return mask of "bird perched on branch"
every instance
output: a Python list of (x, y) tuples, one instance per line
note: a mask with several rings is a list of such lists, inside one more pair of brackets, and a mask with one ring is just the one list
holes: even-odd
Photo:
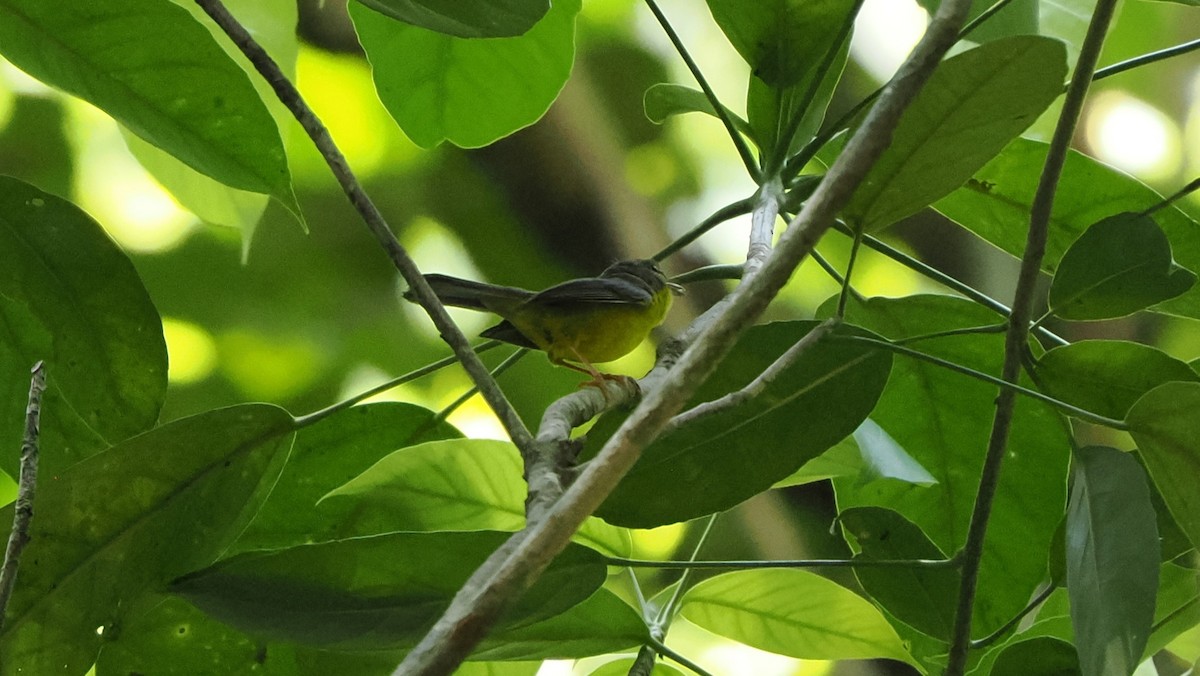
[[(512, 287), (476, 282), (439, 274), (425, 275), (425, 279), (439, 299), (446, 305), (491, 312), (505, 320), (485, 331), (480, 335), (523, 347), (544, 350), (551, 362), (590, 375), (592, 380), (584, 384), (600, 385), (604, 379), (615, 377), (597, 370), (593, 364), (615, 360), (631, 352), (663, 321), (674, 295), (683, 293), (682, 287), (669, 281), (655, 261), (644, 259), (615, 262), (598, 276), (571, 280), (538, 292)], [(405, 299), (416, 302), (411, 288), (404, 295)]]

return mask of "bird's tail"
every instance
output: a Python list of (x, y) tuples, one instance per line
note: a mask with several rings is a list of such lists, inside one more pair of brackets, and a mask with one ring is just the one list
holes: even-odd
[[(503, 312), (505, 308), (512, 307), (532, 297), (534, 293), (524, 289), (477, 282), (439, 274), (429, 274), (424, 277), (440, 300), (447, 305), (471, 309), (496, 312)], [(403, 295), (407, 300), (415, 302), (415, 296), (410, 288)]]

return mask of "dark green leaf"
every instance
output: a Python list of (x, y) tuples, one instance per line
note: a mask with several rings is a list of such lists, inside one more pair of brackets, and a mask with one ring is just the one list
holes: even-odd
[(646, 642), (648, 632), (644, 622), (636, 611), (610, 591), (602, 588), (581, 603), (554, 617), (526, 626), (494, 632), (483, 640), (472, 655), (472, 659), (503, 660), (546, 659), (576, 659), (605, 653), (622, 652)]
[(1200, 383), (1173, 382), (1164, 384), (1152, 390), (1138, 400), (1130, 410), (1126, 419), (1149, 473), (1179, 526), (1188, 536), (1193, 545), (1200, 543), (1200, 491), (1196, 490), (1196, 477), (1200, 475)]
[(232, 187), (272, 195), (287, 204), (294, 204), (286, 158), (278, 129), (245, 73), (222, 51), (210, 34), (181, 7), (157, 0), (96, 0), (79, 4), (68, 12), (58, 5), (37, 0), (1, 0), (0, 9), (0, 52), (18, 67), (50, 85), (91, 102), (139, 136), (174, 155), (193, 168)]
[[(101, 226), (72, 204), (12, 178), (0, 177), (0, 308), (0, 437), (15, 445), (21, 439), (31, 366), (39, 359), (47, 363), (49, 389), (45, 398), (39, 468), (49, 476), (108, 446), (150, 428), (157, 419), (166, 388), (167, 358), (159, 316), (129, 259), (105, 235)], [(0, 453), (0, 467), (16, 476), (17, 452)]]
[(1000, 652), (991, 671), (996, 676), (1012, 675), (1033, 676), (1083, 676), (1074, 645), (1055, 638), (1043, 636), (1020, 641), (1009, 645)]
[(386, 16), (424, 29), (462, 38), (494, 38), (519, 36), (530, 30), (550, 9), (550, 0), (358, 0), (364, 5)]
[[(1017, 138), (960, 189), (937, 202), (935, 207), (946, 216), (1010, 254), (1020, 256), (1024, 250), (1032, 201), (1046, 158), (1046, 143)], [(1054, 202), (1043, 270), (1054, 273), (1066, 250), (1089, 226), (1116, 213), (1142, 210), (1161, 202), (1162, 198), (1153, 190), (1134, 179), (1075, 151), (1069, 151)], [(1200, 269), (1200, 227), (1173, 205), (1155, 212), (1154, 217), (1170, 242), (1173, 255), (1180, 264), (1191, 270)], [(1193, 287), (1190, 291), (1154, 309), (1200, 319), (1200, 289)]]
[[(610, 523), (636, 527), (657, 526), (727, 509), (768, 488), (851, 433), (870, 412), (888, 377), (891, 363), (890, 354), (857, 344), (833, 341), (829, 337), (815, 344), (771, 382), (762, 393), (742, 405), (702, 417), (664, 435), (644, 449), (640, 459), (596, 513)], [(774, 323), (751, 328), (698, 392), (692, 404), (712, 400), (743, 387), (818, 324), (812, 321)], [(585, 456), (593, 453), (619, 424), (618, 416), (607, 416), (589, 434)], [(863, 335), (852, 327), (844, 327), (837, 332)]]
[[(525, 526), (525, 504), (528, 488), (523, 478), (523, 465), (518, 451), (512, 443), (482, 439), (456, 439), (415, 445), (389, 454), (330, 492), (320, 505), (322, 512), (328, 506), (341, 524), (342, 533), (367, 534), (399, 530), (518, 530)], [(576, 540), (611, 556), (630, 556), (632, 544), (628, 532), (590, 517), (577, 533)]]
[(1066, 73), (1065, 52), (1060, 41), (1032, 36), (1019, 36), (990, 42), (947, 60), (935, 73), (902, 118), (887, 149), (855, 193), (845, 212), (868, 230), (883, 228), (913, 213), (957, 189), (1029, 125), (1059, 96)]
[[(644, 110), (648, 119), (657, 124), (663, 124), (668, 117), (691, 112), (698, 112), (717, 117), (715, 110), (703, 92), (689, 87), (668, 83), (658, 83), (647, 89), (644, 96)], [(732, 121), (737, 130), (748, 136), (752, 135), (749, 124), (739, 116), (726, 109), (725, 113)]]
[[(948, 642), (952, 629), (961, 575), (954, 568), (910, 567), (855, 567), (855, 574), (866, 592), (895, 617), (927, 635)], [(848, 535), (852, 536), (860, 552), (854, 556), (855, 560), (942, 560), (946, 556), (916, 525), (892, 510), (870, 507), (848, 509), (839, 516), (839, 521)]]
[(801, 3), (784, 0), (764, 0), (748, 3), (737, 0), (707, 0), (712, 16), (733, 45), (751, 67), (753, 75), (773, 87), (785, 88), (800, 82), (823, 57), (847, 14), (855, 6), (852, 0), (811, 0)]
[[(84, 673), (95, 658), (104, 631), (119, 623), (128, 607), (145, 593), (159, 591), (170, 579), (210, 563), (229, 544), (265, 498), (284, 463), (291, 443), (292, 418), (279, 408), (263, 405), (242, 405), (181, 419), (112, 447), (40, 482), (31, 542), (22, 558), (20, 577), (0, 639), (0, 673)], [(0, 512), (0, 522), (12, 523), (12, 507)]]
[(1153, 347), (1127, 341), (1086, 340), (1050, 350), (1037, 361), (1036, 371), (1039, 381), (1051, 396), (1089, 411), (1115, 419), (1123, 419), (1136, 400), (1156, 386), (1169, 381), (1200, 381), (1200, 377), (1186, 364)]
[(372, 534), (389, 530), (416, 530), (415, 524), (406, 528), (393, 520), (392, 527), (371, 531), (357, 527), (356, 503), (350, 501), (317, 504), (328, 492), (341, 485), (396, 449), (432, 440), (459, 437), (459, 432), (445, 422), (436, 422), (434, 412), (414, 405), (390, 402), (382, 402), (350, 408), (299, 430), (288, 463), (265, 504), (235, 544), (235, 551), (276, 548), (355, 535)]
[[(635, 663), (635, 658), (627, 658), (606, 663), (594, 671), (590, 672), (589, 676), (627, 676)], [(681, 671), (660, 661), (656, 661), (648, 676), (686, 676)]]
[[(511, 536), (507, 533), (478, 531), (468, 532), (392, 533), (265, 551), (243, 553), (175, 581), (171, 589), (211, 615), (249, 633), (269, 638), (338, 650), (394, 650), (409, 647), (419, 640), (446, 608), (456, 592), (482, 562)], [(573, 544), (560, 554), (535, 584), (504, 615), (499, 627), (521, 626), (556, 615), (588, 598), (605, 580), (605, 564), (600, 554)]]
[[(822, 80), (806, 110), (800, 110), (815, 71), (811, 69), (799, 83), (780, 89), (772, 87), (756, 77), (751, 76), (748, 84), (746, 108), (750, 126), (753, 130), (751, 135), (765, 152), (775, 148), (778, 143), (778, 138), (795, 115), (804, 115), (790, 141), (788, 153), (792, 153), (810, 140), (819, 131), (834, 89), (839, 81), (847, 60), (850, 42), (848, 38), (841, 46), (830, 67), (823, 75)], [(830, 26), (827, 37), (834, 37), (840, 26)]]
[(571, 69), (574, 51), (574, 19), (580, 8), (580, 0), (559, 0), (533, 30), (519, 37), (478, 40), (458, 38), (392, 21), (375, 12), (353, 4), (349, 9), (370, 64), (379, 97), (409, 138), (422, 147), (431, 148), (445, 140), (463, 147), (482, 147), (538, 120), (557, 96)]
[(1196, 275), (1174, 264), (1168, 239), (1149, 216), (1126, 212), (1102, 220), (1089, 227), (1063, 255), (1049, 291), (1049, 305), (1052, 312), (1065, 319), (1090, 320), (1121, 317), (1185, 293), (1196, 282)]
[[(938, 366), (908, 358), (897, 358), (888, 385), (871, 417), (938, 480), (933, 486), (917, 486), (894, 481), (876, 481), (860, 486), (852, 477), (833, 480), (840, 509), (874, 505), (897, 511), (920, 528), (944, 552), (956, 552), (964, 543), (990, 432), (997, 388)], [(1045, 575), (1049, 545), (1063, 513), (1069, 444), (1057, 413), (1041, 404), (1019, 397), (1004, 466), (988, 529), (974, 620), (975, 635), (984, 635), (999, 628), (1021, 610)], [(847, 318), (893, 340), (956, 329), (994, 324), (996, 316), (970, 301), (944, 296), (914, 296), (895, 300), (879, 298), (849, 305)], [(1004, 338), (999, 334), (971, 334), (915, 341), (908, 346), (994, 376), (1001, 372)]]
[(846, 659), (881, 657), (912, 662), (900, 638), (879, 611), (866, 600), (832, 581), (805, 570), (791, 569), (764, 569), (721, 574), (703, 581), (685, 593), (680, 613), (688, 620), (712, 632), (767, 651), (803, 659)]
[(1156, 520), (1144, 474), (1135, 457), (1112, 448), (1093, 446), (1080, 449), (1075, 455), (1071, 495), (1067, 513), (1066, 544), (1067, 582), (1075, 640), (1083, 672), (1090, 674), (1131, 674), (1138, 666), (1153, 621), (1160, 558)]

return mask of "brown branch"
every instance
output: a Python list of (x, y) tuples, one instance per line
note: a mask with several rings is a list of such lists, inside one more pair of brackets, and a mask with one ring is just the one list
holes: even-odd
[(833, 223), (836, 213), (843, 207), (888, 145), (898, 121), (955, 40), (968, 12), (970, 0), (943, 1), (922, 40), (882, 94), (853, 138), (780, 240), (775, 251), (758, 272), (738, 287), (727, 299), (713, 321), (704, 328), (657, 388), (651, 390), (544, 518), (516, 534), (471, 577), (442, 616), (394, 673), (408, 676), (451, 673), (471, 651), (510, 600), (530, 586), (583, 522), (602, 502), (637, 459), (642, 448), (653, 440), (728, 352), (741, 333), (754, 322), (787, 281), (791, 273)]
[[(1022, 355), (1027, 346), (1036, 286), (1044, 256), (1055, 192), (1074, 132), (1117, 0), (1099, 0), (1096, 5), (1048, 151), (1046, 160), (1031, 208), (1030, 225), (1006, 335), (1002, 380), (1016, 385), (1020, 372)], [(997, 397), (994, 419), (981, 473), (980, 484), (962, 553), (963, 564), (959, 595), (946, 670), (946, 676), (960, 676), (965, 672), (970, 645), (971, 623), (988, 522), (999, 482), (1001, 469), (1015, 408), (1016, 394), (1012, 387), (1002, 387)]]
[(430, 288), (415, 263), (394, 235), (383, 216), (363, 189), (326, 128), (275, 62), (218, 0), (194, 0), (209, 15), (250, 61), (305, 130), (324, 159), (353, 206), (359, 213), (368, 228), (412, 290), (417, 301), (430, 317), (442, 338), (451, 348), (524, 457), (532, 455), (532, 436), (469, 343)]
[(33, 366), (26, 414), (26, 418), (20, 453), (20, 466), (17, 497), (15, 504), (13, 526), (8, 541), (0, 574), (0, 628), (3, 627), (8, 604), (14, 589), (22, 552), (30, 540), (29, 530), (32, 520), (37, 474), (42, 397), (46, 387), (46, 374), (43, 361), (39, 361)]

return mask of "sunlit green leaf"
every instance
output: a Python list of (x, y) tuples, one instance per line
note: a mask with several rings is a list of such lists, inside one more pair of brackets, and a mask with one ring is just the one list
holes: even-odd
[(294, 201), (285, 154), (277, 127), (245, 73), (220, 48), (209, 33), (180, 6), (156, 0), (96, 0), (81, 4), (66, 13), (60, 5), (32, 0), (3, 0), (0, 4), (0, 53), (20, 68), (48, 84), (95, 104), (142, 138), (167, 151), (195, 169), (234, 188), (269, 194), (290, 205)]
[[(292, 418), (279, 408), (263, 405), (242, 405), (180, 419), (101, 452), (40, 483), (31, 542), (23, 555), (19, 580), (0, 639), (0, 673), (84, 673), (95, 658), (104, 631), (119, 623), (130, 605), (145, 594), (159, 591), (173, 578), (212, 562), (237, 534), (265, 498), (282, 467), (291, 444)], [(12, 523), (12, 507), (0, 512), (0, 523)]]
[(581, 603), (554, 617), (525, 626), (493, 632), (480, 643), (472, 654), (472, 659), (504, 660), (561, 659), (577, 659), (600, 654), (626, 651), (646, 642), (648, 631), (638, 612), (608, 590), (601, 588)]
[[(525, 526), (525, 504), (528, 488), (522, 477), (523, 467), (519, 452), (512, 443), (483, 439), (458, 439), (426, 443), (401, 449), (384, 457), (329, 493), (320, 505), (335, 510), (343, 527), (356, 534), (397, 530), (518, 530)], [(577, 540), (612, 556), (630, 556), (632, 544), (628, 532), (595, 519), (589, 519), (579, 530)]]
[(924, 486), (935, 484), (937, 480), (909, 454), (879, 425), (868, 418), (852, 433), (863, 459), (863, 471), (859, 477), (859, 483), (865, 483), (877, 479), (892, 479)]
[(525, 33), (545, 15), (550, 8), (550, 0), (358, 0), (364, 5), (394, 19), (426, 29), (462, 38), (491, 38), (519, 36)]
[[(697, 111), (717, 118), (716, 111), (702, 91), (688, 87), (671, 83), (658, 83), (647, 89), (644, 96), (644, 108), (647, 118), (657, 124), (662, 124), (668, 117)], [(749, 124), (739, 116), (726, 109), (725, 113), (733, 122), (738, 131), (748, 136), (752, 134)]]
[[(510, 537), (508, 533), (475, 531), (469, 532), (391, 533), (238, 555), (177, 580), (170, 588), (209, 614), (244, 631), (272, 639), (289, 641), (338, 650), (395, 650), (414, 645), (448, 606), (455, 593), (483, 561)], [(521, 625), (553, 616), (585, 600), (605, 579), (605, 564), (598, 553), (572, 544), (549, 565), (536, 584), (506, 611), (499, 627)]]
[(1086, 340), (1051, 349), (1037, 361), (1036, 370), (1039, 380), (1048, 394), (1089, 411), (1118, 420), (1123, 418), (1137, 399), (1158, 385), (1170, 381), (1200, 381), (1200, 376), (1186, 364), (1153, 347), (1127, 341)]
[[(757, 396), (738, 406), (707, 415), (665, 434), (643, 450), (640, 459), (596, 513), (610, 523), (638, 527), (658, 526), (726, 509), (766, 489), (853, 432), (870, 411), (889, 374), (891, 354), (828, 338), (812, 345)], [(813, 321), (771, 323), (749, 329), (695, 396), (692, 404), (712, 400), (743, 387), (818, 324)], [(609, 415), (589, 433), (585, 457), (595, 452), (620, 422), (620, 416)], [(864, 333), (852, 327), (843, 327), (837, 332), (858, 335)]]
[(1200, 542), (1200, 491), (1196, 490), (1195, 477), (1200, 476), (1200, 383), (1173, 382), (1164, 384), (1152, 390), (1138, 400), (1130, 410), (1126, 419), (1148, 470), (1176, 521), (1194, 545)]
[(704, 580), (685, 593), (681, 613), (690, 621), (712, 632), (767, 651), (804, 659), (843, 659), (883, 657), (905, 661), (912, 661), (899, 637), (880, 612), (866, 600), (832, 581), (810, 572), (796, 569), (767, 569), (726, 573)]
[(952, 58), (937, 69), (912, 105), (906, 110), (886, 150), (854, 194), (844, 212), (868, 230), (882, 228), (912, 214), (958, 188), (1037, 118), (1061, 92), (1066, 70), (1064, 49), (1059, 41), (1032, 36), (1019, 36), (990, 42)]
[(1090, 320), (1121, 317), (1185, 293), (1196, 281), (1195, 274), (1174, 264), (1169, 241), (1150, 216), (1127, 212), (1102, 220), (1089, 227), (1063, 255), (1049, 291), (1049, 304), (1052, 312), (1065, 319)]
[(151, 427), (157, 419), (166, 389), (167, 358), (160, 318), (131, 262), (88, 215), (71, 203), (12, 178), (0, 177), (0, 308), (0, 439), (7, 439), (12, 452), (0, 453), (0, 467), (15, 475), (17, 460), (16, 445), (22, 437), (30, 369), (39, 359), (47, 364), (48, 381), (39, 467), (46, 476), (57, 473), (84, 457)]
[(458, 431), (444, 422), (435, 421), (435, 412), (414, 405), (391, 402), (381, 402), (347, 409), (299, 430), (288, 463), (265, 504), (235, 544), (235, 551), (277, 548), (350, 536), (371, 534), (393, 530), (417, 530), (418, 524), (405, 525), (404, 519), (393, 519), (378, 530), (371, 530), (359, 522), (354, 502), (334, 502), (318, 504), (324, 495), (397, 449), (432, 440), (459, 437)]
[(538, 120), (557, 96), (571, 69), (574, 52), (574, 22), (581, 0), (560, 0), (532, 30), (519, 37), (480, 40), (457, 38), (394, 21), (354, 3), (349, 10), (371, 66), (379, 97), (406, 134), (421, 147), (432, 148), (445, 140), (462, 147), (484, 146)]
[(1075, 455), (1071, 496), (1067, 512), (1066, 545), (1067, 580), (1076, 644), (1083, 672), (1089, 674), (1131, 674), (1140, 662), (1153, 619), (1160, 557), (1155, 517), (1143, 470), (1132, 456), (1111, 448), (1093, 446), (1080, 449)]

